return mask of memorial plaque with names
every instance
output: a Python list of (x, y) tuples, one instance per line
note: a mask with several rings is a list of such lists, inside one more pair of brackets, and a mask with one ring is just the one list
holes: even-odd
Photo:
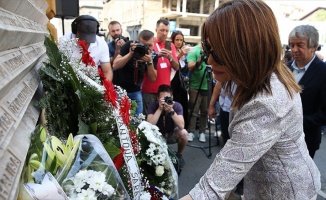
[(49, 20), (46, 14), (48, 0), (0, 0), (0, 33), (1, 37), (0, 44), (0, 164), (0, 200), (5, 199), (16, 199), (19, 191), (19, 182), (29, 145), (29, 138), (31, 133), (34, 129), (40, 114), (40, 110), (34, 107), (35, 102), (38, 97), (35, 92), (39, 86), (40, 80), (37, 71), (43, 64), (41, 63), (46, 59), (44, 43), (43, 45), (44, 37), (49, 35), (47, 28)]
[(8, 199), (10, 198), (15, 180), (20, 177), (19, 170), (22, 163), (21, 162), (14, 154), (9, 151), (5, 151), (3, 158), (2, 156), (1, 164), (4, 168), (4, 173), (0, 173), (0, 198), (3, 199)]
[(18, 83), (14, 89), (15, 93), (11, 93), (4, 97), (5, 101), (2, 105), (6, 105), (8, 110), (16, 117), (19, 117), (23, 111), (25, 111), (26, 108), (34, 93), (37, 88), (39, 81), (38, 76), (36, 76), (36, 72), (32, 72), (25, 76), (23, 80), (19, 84)]
[(33, 47), (33, 45), (29, 46), (23, 47), (22, 46), (21, 51), (29, 60), (35, 60), (36, 57), (38, 57), (38, 53), (36, 51)]
[[(20, 49), (16, 49), (14, 50), (10, 50), (5, 52), (1, 52), (0, 54), (0, 78), (6, 78), (3, 76), (1, 76), (1, 74), (7, 75), (8, 73), (10, 74), (14, 74), (17, 69), (21, 69), (21, 68), (24, 64), (28, 62), (28, 60)], [(1, 71), (5, 71), (2, 73), (1, 72)]]
[(20, 20), (24, 27), (25, 28), (33, 30), (36, 30), (34, 24), (31, 20), (28, 20), (28, 19), (21, 16), (16, 15), (18, 16), (16, 17)]
[(0, 146), (3, 146), (3, 143), (8, 134), (14, 126), (17, 121), (21, 120), (38, 86), (40, 80), (39, 79), (36, 71), (34, 70), (25, 76), (22, 81), (21, 81), (11, 90), (16, 92), (10, 92), (4, 97), (0, 101)]
[(18, 27), (22, 27), (23, 29), (23, 25), (21, 23), (14, 14), (8, 11), (1, 8), (0, 9), (0, 24), (8, 25)]
[(0, 106), (0, 144), (2, 144), (3, 143), (5, 138), (6, 138), (6, 135), (16, 122), (16, 120), (8, 111), (4, 109)]

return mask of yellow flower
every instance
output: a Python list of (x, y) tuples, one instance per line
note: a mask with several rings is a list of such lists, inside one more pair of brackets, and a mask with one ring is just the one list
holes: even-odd
[[(56, 167), (60, 166), (61, 168), (66, 161), (72, 152), (76, 144), (78, 150), (79, 144), (79, 140), (74, 143), (72, 134), (70, 134), (65, 144), (55, 136), (51, 136), (50, 141), (50, 146), (48, 143), (44, 143), (44, 146), (48, 155), (48, 159), (47, 161), (48, 167), (53, 161), (55, 157), (56, 159)], [(73, 153), (77, 152), (76, 151), (75, 149)]]

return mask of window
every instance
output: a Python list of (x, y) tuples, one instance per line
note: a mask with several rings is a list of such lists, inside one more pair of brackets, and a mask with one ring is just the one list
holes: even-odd
[(190, 13), (200, 13), (200, 0), (187, 0), (187, 7), (186, 11)]
[(198, 36), (199, 34), (199, 26), (193, 25), (184, 25), (180, 24), (180, 28), (185, 28), (190, 29), (190, 36)]

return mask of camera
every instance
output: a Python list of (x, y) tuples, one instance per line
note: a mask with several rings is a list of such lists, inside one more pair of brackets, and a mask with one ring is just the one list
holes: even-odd
[(172, 97), (167, 96), (165, 97), (164, 98), (165, 103), (169, 104), (167, 105), (172, 105), (173, 104), (173, 100)]
[(205, 62), (203, 63), (207, 64), (208, 58), (206, 54), (202, 51), (201, 50), (200, 54), (202, 62)]
[(133, 53), (134, 58), (139, 59), (146, 55), (147, 54), (149, 49), (148, 49), (147, 45), (146, 45), (143, 43), (137, 43), (135, 48), (134, 51), (134, 55)]
[(117, 37), (119, 41), (120, 39), (121, 41), (121, 39), (125, 41), (126, 42), (130, 41), (129, 40), (129, 37), (125, 37), (121, 35), (122, 36)]

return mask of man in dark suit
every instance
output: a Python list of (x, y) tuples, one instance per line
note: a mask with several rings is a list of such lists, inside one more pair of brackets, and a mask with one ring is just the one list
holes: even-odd
[(301, 25), (294, 28), (289, 35), (289, 46), (291, 50), (293, 58), (293, 61), (286, 64), (293, 72), (295, 78), (299, 85), (301, 85), (303, 89), (301, 95), (303, 110), (303, 125), (305, 136), (305, 141), (306, 141), (310, 156), (313, 158), (321, 142), (321, 126), (326, 125), (326, 63), (322, 62), (315, 54), (318, 46), (319, 36), (317, 29), (309, 25)]

